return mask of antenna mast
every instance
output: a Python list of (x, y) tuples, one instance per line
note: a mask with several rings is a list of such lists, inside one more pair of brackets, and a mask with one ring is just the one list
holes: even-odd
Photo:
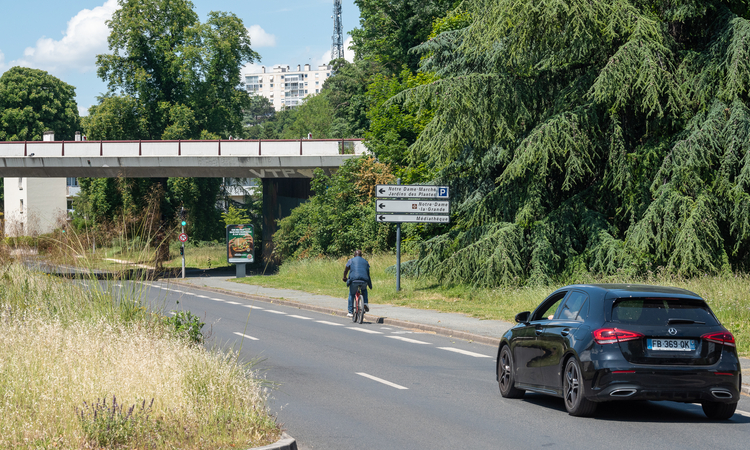
[(343, 37), (341, 18), (341, 11), (342, 9), (341, 0), (334, 0), (333, 14), (334, 26), (331, 51), (331, 59), (344, 58)]

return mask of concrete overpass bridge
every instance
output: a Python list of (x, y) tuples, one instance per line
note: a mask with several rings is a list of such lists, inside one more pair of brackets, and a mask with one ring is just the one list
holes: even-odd
[[(68, 177), (125, 178), (206, 177), (258, 178), (262, 179), (264, 225), (263, 242), (264, 256), (270, 251), (271, 236), (276, 229), (276, 221), (284, 217), (310, 195), (310, 180), (315, 169), (321, 169), (327, 174), (333, 173), (348, 159), (363, 154), (366, 150), (361, 140), (302, 139), (298, 140), (223, 140), (129, 141), (46, 141), (0, 142), (0, 176), (4, 177), (6, 233), (8, 232), (8, 221), (16, 218), (30, 223), (34, 205), (39, 209), (50, 209), (50, 205), (59, 203), (56, 197), (63, 196), (61, 209), (65, 209), (64, 179)], [(62, 180), (62, 190), (49, 184), (52, 179)], [(37, 218), (38, 222), (51, 221), (42, 215)], [(34, 234), (28, 225), (22, 234)]]

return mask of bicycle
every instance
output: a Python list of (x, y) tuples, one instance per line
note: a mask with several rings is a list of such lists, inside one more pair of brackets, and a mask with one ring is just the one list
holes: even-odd
[(364, 299), (361, 291), (363, 286), (367, 284), (364, 282), (356, 281), (352, 281), (352, 284), (355, 284), (357, 288), (353, 302), (353, 307), (352, 322), (362, 324), (365, 314)]

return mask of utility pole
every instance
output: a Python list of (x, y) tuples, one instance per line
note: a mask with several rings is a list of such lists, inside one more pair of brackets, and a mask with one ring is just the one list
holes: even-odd
[(334, 29), (332, 39), (331, 60), (342, 58), (344, 58), (343, 35), (341, 17), (341, 13), (342, 9), (341, 0), (334, 0), (333, 15), (332, 17), (334, 21)]

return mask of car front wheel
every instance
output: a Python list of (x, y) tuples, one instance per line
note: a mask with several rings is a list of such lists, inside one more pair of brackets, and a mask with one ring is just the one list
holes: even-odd
[(573, 416), (590, 416), (596, 411), (597, 404), (585, 398), (583, 394), (583, 389), (580, 365), (576, 359), (572, 356), (566, 364), (563, 376), (563, 390), (565, 406), (569, 414)]
[(525, 392), (524, 390), (515, 388), (514, 369), (511, 351), (507, 345), (503, 347), (503, 348), (498, 359), (498, 366), (497, 368), (499, 388), (502, 396), (506, 398), (521, 398)]

